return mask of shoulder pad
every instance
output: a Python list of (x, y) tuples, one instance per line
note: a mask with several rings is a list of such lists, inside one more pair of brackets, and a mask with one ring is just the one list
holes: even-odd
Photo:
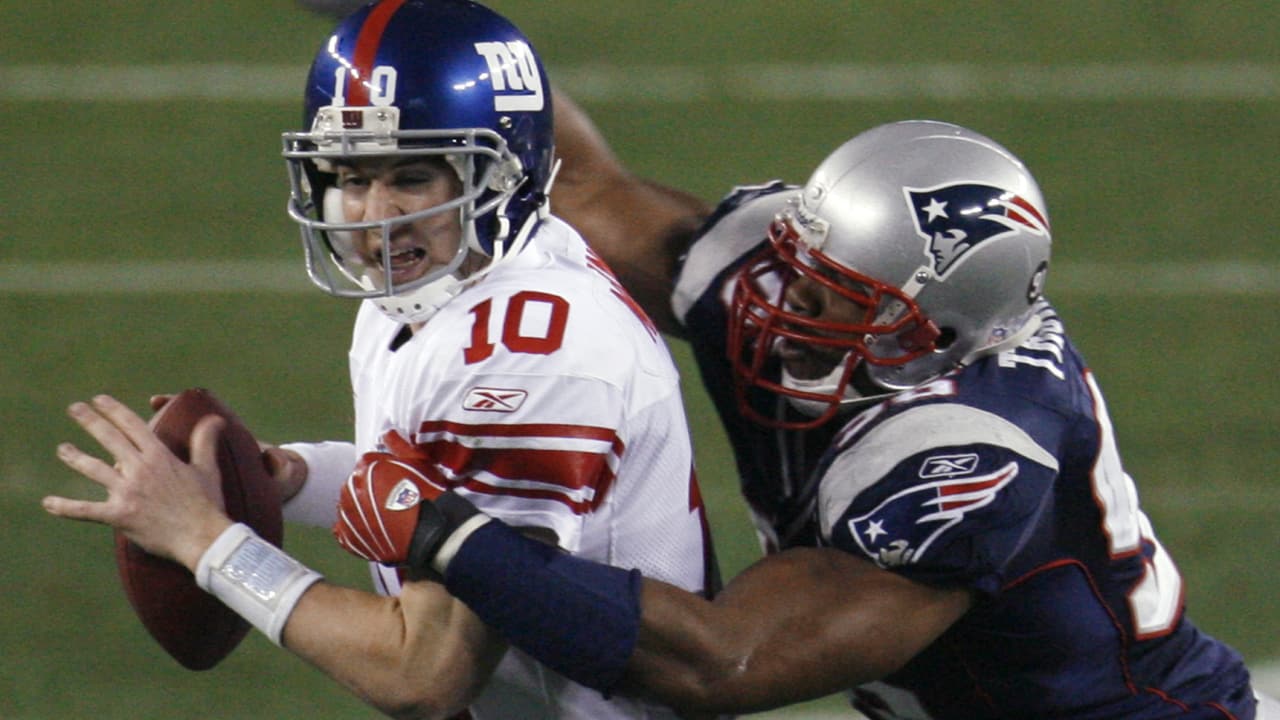
[(737, 262), (765, 240), (769, 224), (775, 216), (798, 191), (797, 187), (776, 181), (763, 185), (738, 187), (724, 198), (708, 218), (681, 264), (672, 301), (675, 316), (683, 321), (689, 310), (723, 271)]

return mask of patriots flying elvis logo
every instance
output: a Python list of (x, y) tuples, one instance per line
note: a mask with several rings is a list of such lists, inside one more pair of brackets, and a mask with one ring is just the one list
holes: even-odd
[(915, 563), (944, 532), (962, 521), (966, 514), (992, 503), (999, 492), (1018, 475), (1017, 462), (1012, 462), (987, 475), (921, 483), (890, 496), (870, 512), (848, 521), (848, 528), (852, 537), (866, 555), (883, 568)]
[(904, 188), (907, 201), (912, 209), (918, 233), (929, 241), (928, 249), (936, 275), (943, 277), (973, 248), (983, 242), (1020, 229), (1040, 235), (1048, 233), (1048, 221), (1030, 202), (1015, 193), (990, 185), (975, 183), (953, 183), (925, 189)]

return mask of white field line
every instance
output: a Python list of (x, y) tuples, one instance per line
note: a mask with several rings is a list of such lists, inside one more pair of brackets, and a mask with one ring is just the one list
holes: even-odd
[[(718, 67), (696, 67), (684, 65), (550, 65), (551, 76), (580, 100), (588, 102), (687, 102), (727, 98), (752, 101), (843, 100), (992, 100), (1007, 99), (1041, 101), (1183, 100), (1225, 102), (1280, 99), (1280, 64), (1241, 62), (1189, 62), (1181, 63), (1093, 63), (1066, 65), (934, 63), (904, 64), (844, 63), (742, 63)], [(0, 66), (0, 101), (127, 101), (198, 100), (299, 101), (307, 69), (303, 65), (205, 64), (109, 65), (32, 64)]]
[[(155, 261), (85, 263), (67, 262), (0, 262), (0, 295), (122, 295), (152, 293), (235, 293), (268, 292), (291, 293), (317, 292), (307, 279), (301, 258), (297, 260)], [(1280, 262), (1244, 261), (1134, 263), (1059, 262), (1052, 266), (1047, 287), (1051, 297), (1059, 295), (1154, 297), (1225, 296), (1280, 297)]]

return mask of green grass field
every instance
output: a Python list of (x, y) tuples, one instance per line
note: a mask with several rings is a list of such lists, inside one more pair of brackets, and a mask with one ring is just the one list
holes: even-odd
[[(891, 120), (923, 116), (962, 122), (1000, 139), (1028, 162), (1047, 194), (1057, 243), (1048, 289), (1105, 389), (1127, 467), (1139, 484), (1143, 504), (1186, 579), (1188, 612), (1204, 629), (1233, 643), (1255, 667), (1280, 661), (1280, 536), (1274, 510), (1280, 506), (1280, 384), (1275, 379), (1280, 319), (1280, 184), (1275, 181), (1280, 118), (1280, 5), (1269, 2), (1064, 2), (946, 3), (814, 0), (677, 3), (664, 1), (494, 0), (537, 44), (553, 75), (591, 111), (622, 157), (637, 171), (713, 199), (733, 185), (781, 177), (798, 182), (829, 149), (860, 129)], [(303, 72), (330, 25), (285, 0), (197, 3), (7, 2), (0, 4), (0, 86), (0, 337), (0, 507), (6, 556), (0, 567), (0, 718), (364, 718), (375, 714), (320, 675), (255, 635), (213, 672), (184, 672), (145, 635), (118, 588), (107, 530), (47, 518), (37, 504), (44, 493), (94, 493), (53, 458), (58, 441), (85, 441), (62, 411), (71, 401), (108, 391), (142, 408), (149, 394), (198, 384), (214, 389), (268, 441), (344, 437), (351, 421), (344, 356), (353, 306), (306, 287), (296, 232), (282, 210), (288, 192), (278, 133), (298, 125)], [(727, 574), (743, 568), (757, 553), (714, 416), (691, 373), (687, 393), (703, 483)], [(286, 541), (301, 558), (336, 579), (362, 584), (365, 570), (320, 532), (291, 529)], [(803, 710), (814, 714), (837, 706), (826, 700)]]

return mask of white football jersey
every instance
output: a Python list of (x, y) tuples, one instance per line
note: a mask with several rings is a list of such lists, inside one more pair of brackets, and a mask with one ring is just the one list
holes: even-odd
[[(456, 295), (414, 335), (367, 301), (359, 310), (349, 357), (356, 418), (355, 456), (379, 448), (385, 433), (395, 432), (431, 455), (458, 492), (484, 511), (515, 526), (533, 526), (554, 530), (562, 549), (591, 560), (643, 571), (643, 575), (698, 592), (707, 584), (709, 550), (704, 515), (693, 475), (692, 450), (675, 366), (660, 335), (608, 270), (568, 225), (551, 217), (540, 225), (526, 249)], [(598, 692), (576, 685), (512, 648), (471, 710), (474, 718), (674, 718), (669, 710), (624, 698), (604, 699)], [(374, 563), (375, 582), (380, 593), (398, 593), (397, 572)]]

